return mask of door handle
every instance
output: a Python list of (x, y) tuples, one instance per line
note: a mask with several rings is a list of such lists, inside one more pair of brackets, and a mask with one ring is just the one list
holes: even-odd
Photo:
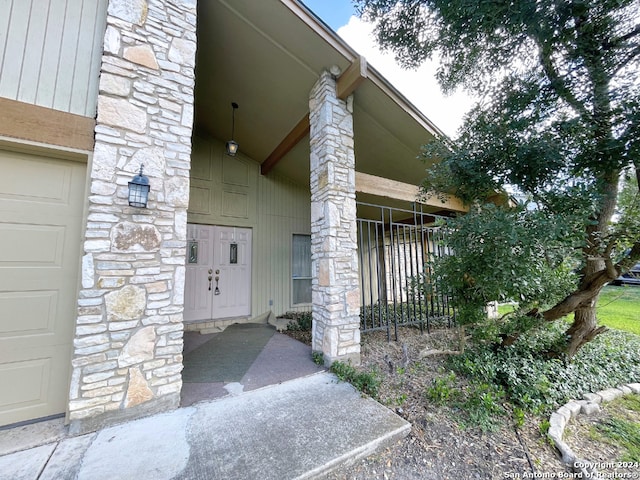
[(214, 295), (220, 295), (220, 290), (218, 284), (219, 280), (219, 276), (217, 274), (215, 278), (216, 283), (215, 292), (214, 290)]

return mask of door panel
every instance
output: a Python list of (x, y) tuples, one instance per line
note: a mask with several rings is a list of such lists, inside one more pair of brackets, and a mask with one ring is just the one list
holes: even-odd
[(0, 425), (8, 424), (61, 413), (66, 410), (68, 396), (71, 350), (76, 314), (76, 299), (79, 264), (81, 253), (81, 231), (86, 165), (82, 163), (53, 159), (41, 156), (0, 150), (0, 283)]
[(185, 290), (185, 321), (194, 321), (249, 316), (251, 312), (251, 229), (245, 228), (198, 225), (188, 224), (188, 245)]
[[(231, 227), (216, 227), (216, 248), (214, 257), (215, 271), (219, 271), (218, 290), (214, 296), (212, 318), (223, 318), (245, 316), (250, 315), (251, 290), (251, 230)], [(235, 263), (232, 263), (232, 247), (236, 250), (234, 256)]]
[(184, 321), (195, 321), (211, 318), (212, 297), (208, 282), (209, 270), (213, 271), (213, 232), (210, 226), (188, 224), (188, 230), (187, 259), (185, 285), (185, 302)]

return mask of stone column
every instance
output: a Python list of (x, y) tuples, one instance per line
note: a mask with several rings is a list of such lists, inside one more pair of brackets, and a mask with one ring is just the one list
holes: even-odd
[(346, 102), (336, 98), (336, 80), (329, 72), (324, 72), (310, 93), (310, 162), (312, 271), (313, 351), (323, 353), (325, 364), (329, 365), (336, 360), (360, 364), (360, 300), (358, 272), (355, 191), (355, 164), (352, 109), (352, 96)]
[[(186, 233), (193, 109), (195, 52), (196, 48), (196, 0), (109, 0), (107, 24), (100, 77), (94, 154), (90, 166), (90, 186), (82, 268), (82, 283), (79, 295), (69, 403), (69, 417), (72, 433), (90, 431), (107, 424), (178, 407), (180, 398), (183, 338), (183, 304), (185, 269)], [(151, 182), (150, 199), (147, 210), (128, 206), (128, 183), (142, 165)]]

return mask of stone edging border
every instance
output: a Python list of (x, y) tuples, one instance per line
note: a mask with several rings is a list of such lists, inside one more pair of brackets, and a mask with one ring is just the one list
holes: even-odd
[(569, 422), (580, 414), (589, 415), (600, 411), (600, 404), (609, 402), (621, 396), (635, 393), (640, 395), (640, 383), (631, 383), (613, 388), (607, 389), (594, 393), (588, 393), (584, 395), (582, 400), (573, 400), (567, 403), (550, 415), (548, 434), (556, 447), (561, 452), (563, 462), (568, 465), (577, 473), (582, 473), (584, 478), (588, 478), (596, 472), (587, 460), (579, 459), (567, 444), (562, 440), (565, 428)]

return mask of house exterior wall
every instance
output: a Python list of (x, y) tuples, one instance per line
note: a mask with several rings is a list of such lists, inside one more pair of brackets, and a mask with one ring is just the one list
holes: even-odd
[(0, 15), (0, 97), (94, 118), (98, 87), (98, 79), (107, 11), (107, 0), (52, 0), (46, 3), (39, 0), (9, 0), (2, 3)]
[(284, 177), (274, 173), (264, 176), (260, 175), (260, 164), (240, 153), (235, 157), (226, 156), (223, 142), (202, 136), (195, 136), (193, 143), (189, 214), (188, 223), (244, 227), (252, 228), (253, 234), (252, 270), (252, 317), (270, 311), (277, 315), (293, 310), (309, 310), (309, 305), (291, 305), (291, 262), (293, 234), (310, 234), (310, 194), (308, 188), (296, 184)]
[[(11, 205), (0, 219), (0, 229), (10, 234), (3, 239), (10, 241), (13, 227), (27, 235), (19, 245), (6, 245), (4, 252), (11, 262), (2, 262), (2, 290), (5, 301), (14, 295), (21, 295), (24, 309), (13, 312), (22, 329), (8, 335), (4, 331), (0, 362), (4, 362), (2, 383), (5, 394), (14, 392), (13, 403), (3, 410), (0, 425), (63, 413), (67, 408), (71, 354), (76, 317), (80, 259), (79, 250), (84, 223), (88, 162), (91, 158), (100, 66), (107, 15), (107, 0), (84, 1), (80, 0), (8, 0), (0, 3), (0, 78), (0, 156), (6, 163), (2, 170), (7, 177), (0, 187), (0, 196)], [(13, 280), (17, 270), (10, 267), (18, 258), (34, 278), (17, 284)], [(64, 255), (55, 254), (48, 262), (41, 261), (52, 251), (60, 250), (64, 246)], [(42, 295), (53, 295), (46, 311), (41, 300)], [(37, 242), (44, 242), (42, 248), (34, 250), (31, 246)], [(58, 231), (54, 241), (47, 233)], [(20, 384), (12, 385), (16, 377), (21, 379)], [(2, 326), (10, 330), (11, 323)]]
[(295, 306), (292, 302), (292, 254), (293, 234), (311, 235), (310, 208), (310, 193), (308, 187), (297, 185), (285, 178), (272, 173), (268, 176), (261, 176), (259, 184), (259, 213), (256, 231), (259, 242), (254, 243), (254, 256), (259, 273), (254, 276), (254, 310), (256, 314), (269, 310), (279, 315), (288, 311), (307, 311), (311, 309), (311, 305), (300, 304)]
[[(93, 430), (105, 424), (177, 407), (181, 388), (184, 278), (185, 268), (187, 210), (193, 115), (193, 96), (196, 41), (196, 0), (149, 1), (109, 0), (98, 101), (95, 147), (90, 173), (90, 192), (82, 261), (82, 284), (79, 295), (68, 413), (73, 433)], [(149, 209), (128, 207), (127, 185), (142, 163), (151, 183)]]
[(224, 144), (208, 137), (196, 135), (193, 140), (192, 162), (189, 207), (188, 211), (190, 223), (212, 224), (230, 226), (254, 227), (257, 221), (257, 187), (259, 174), (254, 162), (246, 156), (238, 154), (235, 158), (225, 155)]

